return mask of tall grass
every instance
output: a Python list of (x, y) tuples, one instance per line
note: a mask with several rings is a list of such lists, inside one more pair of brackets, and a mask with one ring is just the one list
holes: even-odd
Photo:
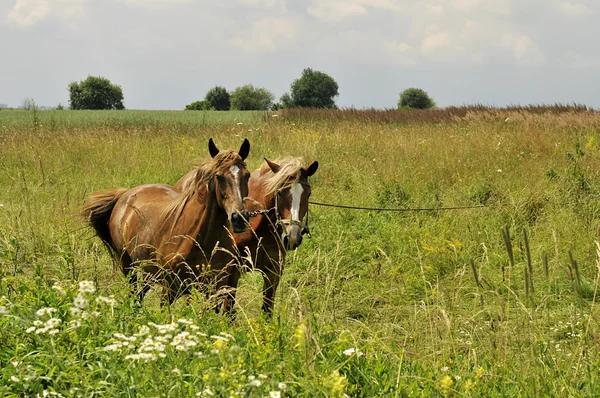
[[(599, 119), (596, 112), (538, 113), (521, 110), (506, 117), (478, 111), (448, 122), (383, 124), (358, 118), (289, 118), (281, 113), (264, 121), (207, 123), (201, 128), (174, 129), (166, 114), (132, 114), (129, 128), (123, 129), (110, 113), (90, 114), (89, 126), (83, 117), (75, 123), (56, 118), (54, 128), (44, 119), (50, 113), (40, 112), (41, 122), (36, 130), (29, 112), (19, 122), (2, 115), (0, 174), (0, 338), (0, 391), (7, 396), (34, 396), (45, 391), (70, 396), (194, 396), (199, 395), (306, 396), (595, 396), (598, 390), (598, 311), (596, 303), (600, 260), (597, 251), (600, 185)], [(197, 161), (208, 158), (207, 139), (212, 136), (220, 148), (237, 148), (245, 136), (252, 142), (248, 166), (256, 169), (264, 158), (298, 154), (321, 164), (311, 181), (314, 201), (380, 207), (426, 207), (485, 204), (485, 209), (404, 213), (362, 212), (311, 206), (311, 238), (289, 256), (272, 321), (260, 316), (260, 275), (246, 274), (240, 283), (238, 318), (233, 323), (209, 310), (203, 297), (197, 294), (189, 307), (182, 300), (171, 308), (160, 308), (156, 291), (140, 311), (128, 300), (126, 279), (113, 269), (107, 252), (76, 215), (86, 195), (99, 189), (159, 182), (173, 183)]]
[(277, 117), (289, 120), (318, 121), (340, 121), (344, 120), (368, 122), (441, 122), (462, 119), (473, 114), (480, 115), (484, 113), (490, 116), (499, 117), (507, 117), (514, 114), (540, 115), (583, 114), (598, 114), (598, 111), (585, 105), (579, 104), (564, 105), (559, 103), (552, 105), (537, 105), (497, 107), (479, 104), (439, 108), (406, 110), (392, 109), (360, 109), (350, 108), (338, 110), (330, 109), (318, 109), (296, 108), (280, 110)]

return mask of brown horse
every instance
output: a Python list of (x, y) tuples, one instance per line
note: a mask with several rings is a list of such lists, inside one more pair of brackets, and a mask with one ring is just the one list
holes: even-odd
[[(265, 313), (270, 316), (273, 308), (274, 298), (282, 273), (287, 250), (294, 250), (302, 243), (302, 235), (308, 232), (308, 227), (304, 221), (308, 213), (308, 200), (312, 191), (308, 179), (317, 171), (318, 165), (316, 161), (304, 169), (303, 158), (285, 158), (274, 162), (265, 159), (265, 163), (251, 174), (249, 185), (249, 198), (254, 201), (254, 213), (259, 215), (250, 220), (251, 229), (234, 235), (239, 253), (245, 255), (246, 263), (252, 265), (263, 273), (264, 285), (263, 291), (264, 297), (262, 308)], [(181, 178), (173, 187), (177, 190), (185, 191), (193, 181), (193, 170)], [(232, 280), (239, 280), (239, 269), (233, 270), (237, 275)], [(233, 289), (238, 286), (230, 284)], [(232, 293), (232, 299), (236, 298)]]
[[(184, 294), (188, 294), (191, 283), (200, 282), (202, 286), (216, 286), (216, 290), (229, 286), (237, 287), (236, 266), (235, 244), (228, 226), (235, 233), (246, 231), (248, 215), (243, 204), (248, 192), (249, 173), (244, 162), (249, 152), (249, 142), (245, 139), (238, 153), (229, 150), (220, 152), (211, 139), (208, 145), (212, 158), (190, 173), (190, 181), (185, 190), (177, 191), (170, 186), (163, 184), (142, 185), (131, 189), (115, 189), (101, 192), (91, 195), (82, 212), (115, 259), (120, 261), (124, 275), (129, 276), (132, 286), (137, 286), (137, 274), (133, 268), (140, 267), (144, 275), (142, 286), (137, 292), (141, 303), (152, 282), (162, 282), (166, 288), (163, 302), (171, 303)], [(228, 312), (232, 307), (233, 301), (225, 297), (224, 309)]]

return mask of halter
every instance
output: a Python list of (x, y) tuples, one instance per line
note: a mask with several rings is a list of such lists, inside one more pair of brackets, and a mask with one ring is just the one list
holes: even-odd
[(310, 230), (308, 225), (309, 217), (309, 211), (307, 206), (307, 212), (305, 217), (306, 223), (299, 220), (281, 219), (278, 209), (278, 198), (281, 191), (277, 191), (274, 196), (275, 203), (274, 207), (266, 209), (259, 210), (248, 212), (250, 218), (255, 217), (259, 215), (266, 215), (273, 210), (275, 211), (276, 219), (275, 224), (274, 224), (276, 228), (281, 225), (282, 226), (289, 226), (296, 225), (301, 228), (301, 235), (307, 234), (310, 238), (311, 236)]

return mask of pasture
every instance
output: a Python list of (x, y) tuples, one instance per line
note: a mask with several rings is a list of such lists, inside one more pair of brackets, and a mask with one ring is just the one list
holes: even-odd
[[(600, 271), (599, 232), (600, 218), (600, 114), (582, 109), (540, 112), (515, 109), (470, 111), (459, 117), (380, 120), (375, 112), (369, 118), (335, 117), (314, 113), (268, 115), (250, 112), (54, 111), (0, 111), (0, 396), (34, 396), (45, 393), (66, 396), (245, 396), (249, 397), (436, 396), (444, 397), (547, 396), (595, 396), (600, 394), (600, 316), (596, 301)], [(391, 213), (310, 206), (311, 237), (288, 257), (272, 320), (265, 319), (260, 312), (262, 278), (255, 272), (241, 277), (235, 322), (213, 312), (202, 295), (194, 295), (189, 306), (179, 299), (172, 308), (160, 308), (158, 288), (152, 291), (141, 310), (128, 298), (127, 279), (114, 267), (106, 250), (77, 214), (86, 196), (97, 190), (153, 183), (174, 183), (198, 162), (208, 158), (207, 142), (211, 136), (220, 148), (237, 149), (245, 137), (251, 142), (248, 170), (260, 167), (264, 157), (302, 156), (309, 162), (319, 160), (319, 169), (311, 179), (313, 201), (357, 206), (407, 208), (486, 205), (474, 209)], [(502, 232), (507, 228), (511, 251)]]

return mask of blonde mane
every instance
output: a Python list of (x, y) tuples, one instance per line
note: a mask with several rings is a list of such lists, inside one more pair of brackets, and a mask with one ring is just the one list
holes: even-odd
[(276, 174), (272, 172), (266, 163), (261, 167), (270, 170), (265, 175), (263, 183), (267, 194), (271, 194), (278, 191), (291, 187), (294, 183), (298, 183), (300, 181), (301, 173), (301, 169), (305, 167), (305, 162), (303, 158), (299, 157), (284, 157), (273, 161), (282, 167), (280, 169)]
[(236, 164), (243, 163), (243, 161), (237, 153), (231, 150), (223, 150), (213, 158), (205, 162), (198, 165), (197, 171), (193, 181), (178, 195), (161, 206), (160, 207), (162, 221), (163, 225), (171, 216), (175, 214), (171, 228), (171, 233), (181, 215), (185, 206), (192, 196), (201, 190), (201, 188), (207, 184), (214, 174), (221, 170), (225, 170)]

